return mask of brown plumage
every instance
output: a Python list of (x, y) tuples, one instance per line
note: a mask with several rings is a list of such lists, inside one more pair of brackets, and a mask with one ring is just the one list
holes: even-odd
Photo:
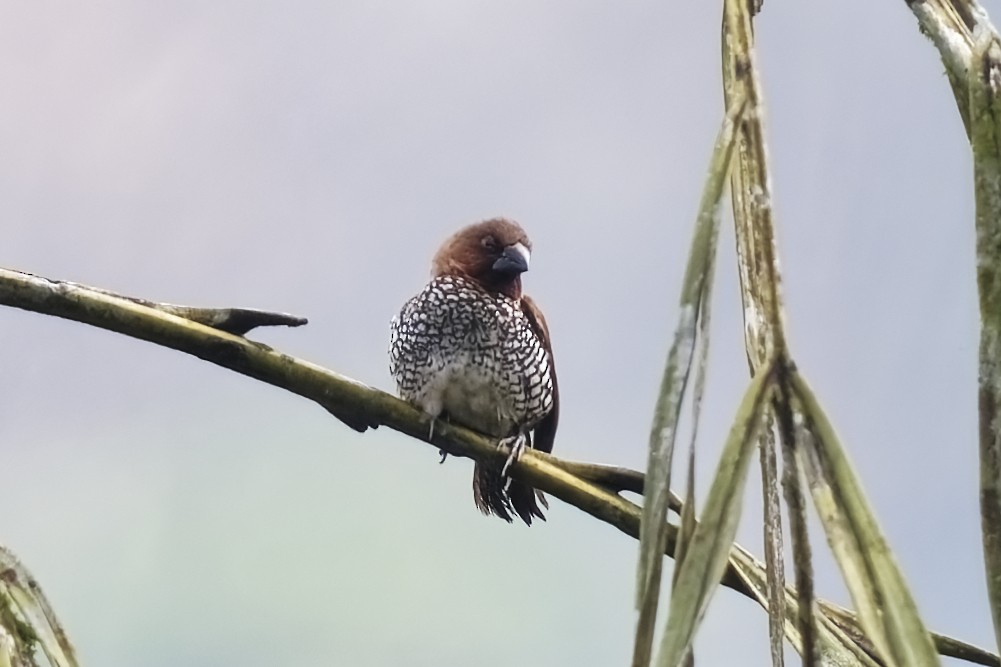
[[(432, 260), (431, 280), (423, 290), (405, 304), (391, 326), (390, 367), (402, 397), (436, 418), (445, 418), (509, 443), (516, 441), (546, 452), (551, 452), (559, 415), (558, 387), (549, 332), (540, 308), (522, 292), (521, 274), (528, 269), (531, 243), (518, 223), (499, 218), (464, 227), (446, 240)], [(530, 525), (533, 517), (545, 519), (539, 504), (548, 506), (542, 494), (527, 484), (505, 478), (500, 465), (476, 463), (473, 483), (474, 499), (479, 510), (511, 521), (513, 512)]]

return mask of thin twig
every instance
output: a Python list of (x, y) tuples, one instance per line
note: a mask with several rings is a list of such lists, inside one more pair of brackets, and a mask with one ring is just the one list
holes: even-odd
[(243, 336), (255, 328), (267, 326), (279, 326), (298, 327), (309, 323), (306, 318), (283, 313), (243, 308), (209, 308), (178, 305), (165, 303), (119, 294), (109, 290), (82, 285), (68, 281), (49, 280), (32, 274), (24, 273), (23, 275), (47, 281), (56, 285), (64, 285), (67, 289), (81, 288), (148, 307), (226, 332)]
[[(594, 483), (616, 493), (626, 491), (642, 495), (644, 491), (645, 476), (642, 472), (622, 467), (582, 462), (564, 460), (550, 455), (544, 455), (556, 465), (580, 478)], [(680, 511), (681, 503), (680, 499), (672, 493), (670, 499), (670, 508), (674, 511)]]

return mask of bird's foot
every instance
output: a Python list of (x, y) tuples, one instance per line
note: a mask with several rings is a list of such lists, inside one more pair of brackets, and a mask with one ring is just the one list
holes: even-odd
[(431, 441), (433, 440), (435, 429), (435, 424), (437, 419), (435, 416), (431, 416), (428, 435), (428, 440)]
[[(435, 429), (435, 425), (438, 417), (432, 416), (430, 422), (428, 437), (429, 442), (433, 440)], [(439, 464), (443, 464), (447, 458), (448, 454), (443, 448), (439, 450), (441, 457)]]
[(506, 446), (510, 447), (510, 453), (502, 469), (501, 474), (503, 477), (507, 477), (509, 469), (512, 464), (520, 459), (526, 447), (527, 439), (524, 433), (507, 438), (499, 440), (499, 446)]

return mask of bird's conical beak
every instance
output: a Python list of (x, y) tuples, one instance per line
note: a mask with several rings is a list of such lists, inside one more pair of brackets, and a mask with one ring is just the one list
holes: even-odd
[(529, 270), (530, 252), (526, 246), (519, 242), (505, 248), (500, 258), (497, 259), (492, 266), (493, 270), (501, 273), (514, 275), (522, 273)]

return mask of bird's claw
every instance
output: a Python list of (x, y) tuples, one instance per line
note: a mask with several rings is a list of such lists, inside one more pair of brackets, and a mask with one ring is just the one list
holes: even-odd
[(527, 438), (523, 435), (519, 435), (500, 440), (499, 446), (510, 446), (510, 452), (503, 466), (501, 473), (502, 477), (507, 477), (510, 468), (512, 464), (520, 459), (526, 447)]
[[(428, 442), (433, 441), (435, 430), (435, 425), (438, 417), (432, 416), (430, 422), (428, 437)], [(441, 457), (439, 464), (443, 464), (447, 458), (448, 454), (443, 448), (439, 450)]]

